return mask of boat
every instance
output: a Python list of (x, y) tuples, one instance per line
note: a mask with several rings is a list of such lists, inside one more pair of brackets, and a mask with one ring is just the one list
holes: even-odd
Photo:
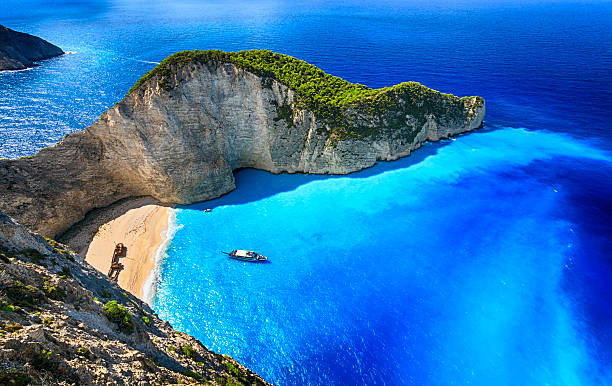
[(209, 208), (204, 210), (206, 211), (204, 212), (208, 213), (212, 211), (212, 209)]
[(267, 257), (257, 253), (253, 251), (241, 250), (234, 250), (230, 253), (226, 252), (222, 252), (227, 254), (230, 258), (243, 261), (256, 262), (260, 262), (267, 261)]

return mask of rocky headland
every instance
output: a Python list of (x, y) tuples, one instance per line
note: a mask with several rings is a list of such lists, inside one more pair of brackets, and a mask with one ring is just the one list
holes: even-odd
[(106, 207), (120, 200), (132, 197), (149, 196), (164, 204), (187, 204), (214, 198), (235, 189), (233, 171), (240, 168), (255, 168), (277, 173), (315, 173), (346, 174), (372, 166), (379, 160), (392, 160), (408, 155), (427, 141), (435, 141), (481, 127), (486, 110), (482, 97), (457, 97), (439, 92), (413, 82), (376, 90), (329, 75), (316, 67), (294, 58), (264, 50), (230, 53), (215, 51), (186, 51), (172, 55), (143, 77), (121, 101), (104, 113), (96, 123), (84, 130), (68, 135), (57, 145), (44, 149), (34, 156), (16, 160), (0, 160), (0, 208), (28, 228), (49, 237), (57, 237), (93, 209)]
[(0, 385), (51, 384), (108, 385), (200, 383), (228, 385), (260, 385), (267, 384), (263, 379), (231, 358), (209, 351), (195, 338), (174, 330), (168, 323), (161, 320), (146, 304), (120, 288), (64, 245), (30, 232), (0, 211)]
[(55, 57), (64, 54), (62, 49), (38, 37), (29, 34), (16, 31), (0, 25), (0, 71), (5, 70), (22, 70), (33, 66), (34, 62)]

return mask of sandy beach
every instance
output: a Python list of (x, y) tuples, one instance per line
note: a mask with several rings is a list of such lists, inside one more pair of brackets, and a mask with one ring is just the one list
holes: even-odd
[(86, 252), (86, 261), (106, 275), (109, 271), (114, 250), (116, 243), (123, 243), (126, 248), (125, 256), (120, 258), (120, 263), (124, 265), (118, 277), (118, 284), (138, 297), (143, 300), (143, 287), (155, 266), (157, 252), (165, 240), (169, 218), (172, 214), (171, 208), (153, 204), (149, 204), (130, 209), (118, 217), (100, 226), (94, 236)]

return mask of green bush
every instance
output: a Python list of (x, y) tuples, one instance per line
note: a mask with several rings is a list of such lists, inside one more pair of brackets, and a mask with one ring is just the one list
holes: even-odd
[(0, 310), (8, 312), (15, 312), (15, 307), (12, 305), (8, 304), (4, 302), (2, 303), (4, 304), (0, 305)]
[(85, 347), (81, 347), (77, 350), (76, 354), (83, 357), (89, 358), (90, 354), (89, 350)]
[(50, 298), (56, 300), (60, 300), (65, 296), (65, 292), (61, 289), (56, 286), (57, 285), (52, 285), (50, 282), (45, 280), (43, 284), (43, 292)]
[(192, 347), (193, 346), (187, 345), (182, 347), (182, 351), (184, 354), (186, 356), (191, 359), (194, 359), (194, 351)]
[(55, 367), (55, 363), (53, 360), (51, 351), (43, 349), (42, 352), (34, 357), (31, 362), (34, 368), (41, 369), (50, 370)]
[(224, 363), (224, 365), (228, 371), (232, 374), (237, 377), (239, 377), (241, 374), (240, 370), (233, 364), (228, 362), (229, 363)]
[(201, 375), (198, 373), (194, 371), (190, 370), (185, 370), (183, 374), (186, 376), (190, 377), (196, 380), (200, 380), (201, 379)]
[(15, 332), (20, 330), (24, 327), (21, 324), (14, 322), (11, 321), (1, 322), (1, 326), (4, 331), (11, 332)]
[(142, 319), (144, 323), (148, 326), (150, 326), (150, 319), (146, 316), (142, 316)]
[(107, 315), (108, 319), (114, 322), (118, 325), (120, 331), (125, 333), (129, 333), (133, 332), (134, 326), (131, 317), (131, 315), (124, 307), (113, 300), (106, 303), (103, 308)]

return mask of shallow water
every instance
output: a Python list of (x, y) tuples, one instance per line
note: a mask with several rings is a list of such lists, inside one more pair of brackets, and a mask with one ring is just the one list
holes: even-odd
[[(162, 266), (155, 306), (161, 316), (199, 338), (211, 348), (232, 355), (277, 384), (473, 383), (484, 384), (596, 384), (609, 378), (609, 325), (593, 329), (582, 308), (591, 302), (603, 313), (604, 322), (611, 316), (606, 299), (582, 298), (584, 268), (601, 262), (600, 257), (584, 253), (583, 228), (570, 214), (573, 193), (551, 175), (551, 167), (579, 173), (594, 167), (611, 170), (612, 155), (560, 134), (499, 127), (493, 131), (469, 135), (425, 149), (426, 157), (418, 162), (408, 159), (390, 163), (346, 177), (327, 178), (293, 175), (275, 176), (265, 172), (249, 170), (237, 173), (238, 190), (217, 200), (177, 210), (178, 229)], [(234, 261), (220, 253), (236, 248), (252, 248), (268, 254), (270, 264), (253, 264)], [(612, 273), (608, 266), (604, 281)]]
[[(190, 332), (211, 348), (233, 356), (276, 384), (612, 384), (611, 240), (612, 228), (612, 50), (612, 3), (604, 1), (430, 1), (331, 2), (233, 1), (75, 1), (5, 0), (0, 5), (0, 20), (5, 26), (37, 34), (72, 52), (28, 71), (0, 73), (0, 157), (15, 158), (30, 154), (95, 121), (102, 112), (121, 98), (140, 76), (171, 53), (185, 49), (270, 49), (302, 58), (335, 75), (376, 88), (411, 80), (457, 95), (482, 95), (487, 101), (487, 125), (483, 131), (425, 147), (408, 158), (346, 176), (273, 175), (249, 169), (236, 173), (238, 189), (218, 200), (177, 210), (176, 232), (160, 268), (155, 309), (178, 329)], [(253, 265), (229, 260), (219, 251), (250, 247), (270, 256), (270, 264)]]

